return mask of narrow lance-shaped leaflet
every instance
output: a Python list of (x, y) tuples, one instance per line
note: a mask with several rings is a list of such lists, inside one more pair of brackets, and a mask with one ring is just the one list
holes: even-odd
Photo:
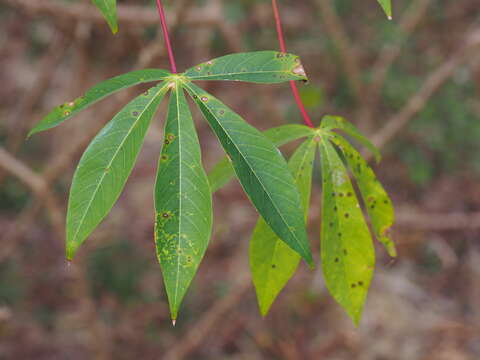
[(336, 151), (330, 143), (327, 136), (323, 135), (319, 145), (321, 157), (322, 181), (323, 181), (322, 196), (321, 254), (323, 272), (328, 290), (340, 305), (345, 309), (356, 325), (358, 325), (374, 270), (375, 258), (374, 250), (369, 231), (346, 169), (342, 161)]
[[(260, 217), (254, 230), (250, 243), (250, 265), (258, 302), (261, 314), (265, 316), (268, 312), (275, 299), (296, 271), (301, 257), (277, 237), (261, 217)], [(305, 222), (307, 218), (310, 200), (313, 163), (316, 150), (316, 140), (312, 137), (301, 144), (289, 160), (289, 167), (294, 177), (299, 190), (304, 211)]]
[(50, 129), (59, 125), (79, 112), (87, 108), (106, 97), (116, 92), (129, 87), (142, 83), (157, 81), (163, 80), (171, 74), (167, 71), (159, 69), (146, 69), (131, 72), (117, 76), (99, 83), (90, 89), (82, 96), (70, 102), (68, 102), (56, 107), (38, 123), (35, 126), (30, 132), (28, 136)]
[(157, 256), (160, 263), (169, 301), (172, 320), (176, 319), (182, 301), (203, 257), (207, 247), (211, 233), (212, 219), (212, 210), (211, 193), (207, 178), (202, 166), (200, 147), (191, 114), (180, 82), (174, 82), (175, 87), (172, 91), (165, 128), (165, 139), (158, 165), (158, 169), (155, 187), (155, 239)]
[(117, 12), (116, 5), (116, 0), (92, 0), (92, 1), (102, 14), (107, 22), (113, 34), (118, 32)]
[(184, 75), (191, 80), (219, 80), (240, 81), (258, 83), (279, 83), (292, 80), (307, 80), (306, 74), (298, 56), (291, 54), (283, 53), (275, 51), (259, 51), (255, 52), (241, 53), (232, 54), (210, 60), (201, 64), (195, 66), (187, 70)]
[(238, 115), (209, 93), (191, 83), (184, 85), (197, 104), (231, 160), (236, 173), (246, 193), (260, 214), (279, 237), (289, 246), (301, 255), (310, 266), (314, 266), (305, 227), (300, 199), (294, 180), (282, 155), (264, 135), (246, 122)]
[(167, 85), (161, 84), (150, 89), (126, 105), (99, 133), (92, 141), (82, 156), (75, 172), (71, 187), (68, 205), (66, 231), (66, 254), (68, 259), (72, 259), (77, 249), (108, 213), (118, 198), (130, 174), (142, 144), (151, 120), (160, 102), (167, 90)]

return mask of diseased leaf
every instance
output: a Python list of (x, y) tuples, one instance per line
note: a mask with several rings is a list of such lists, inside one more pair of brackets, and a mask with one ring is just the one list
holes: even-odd
[(380, 152), (376, 146), (371, 143), (354, 125), (347, 121), (343, 118), (339, 116), (333, 116), (327, 115), (322, 118), (320, 129), (325, 130), (332, 130), (337, 129), (341, 130), (356, 140), (361, 144), (368, 148), (374, 155), (377, 162), (381, 161), (381, 156)]
[[(250, 265), (258, 302), (261, 314), (265, 316), (268, 312), (275, 299), (295, 272), (301, 257), (276, 236), (276, 235), (260, 216), (254, 231), (250, 243)], [(292, 156), (289, 162), (289, 166), (300, 192), (304, 213), (305, 221), (307, 218), (310, 200), (311, 189), (312, 171), (316, 147), (316, 142), (312, 139), (307, 139), (295, 152)]]
[(278, 236), (305, 259), (307, 263), (313, 266), (313, 261), (304, 223), (299, 195), (294, 180), (282, 155), (264, 135), (246, 122), (238, 115), (213, 96), (191, 83), (186, 83), (185, 87), (192, 96), (224, 148), (231, 160), (236, 173), (246, 193), (261, 215)]
[(163, 96), (167, 90), (167, 85), (161, 84), (134, 99), (119, 112), (99, 133), (90, 144), (82, 156), (75, 172), (72, 183), (68, 204), (67, 219), (66, 254), (68, 259), (72, 259), (77, 249), (108, 213), (118, 198), (132, 169), (144, 139), (145, 134), (152, 118)]
[(255, 52), (241, 53), (232, 54), (217, 58), (203, 63), (189, 69), (183, 74), (192, 80), (222, 80), (241, 81), (259, 83), (279, 83), (291, 80), (307, 80), (306, 74), (298, 56), (290, 54), (273, 51), (259, 51)]
[(329, 291), (339, 304), (345, 309), (356, 325), (358, 325), (366, 298), (373, 273), (375, 261), (375, 255), (370, 233), (364, 218), (344, 164), (326, 136), (322, 136), (322, 140), (319, 146), (321, 155), (323, 186), (321, 241), (321, 251), (322, 267), (327, 287)]
[(99, 9), (107, 22), (113, 34), (118, 32), (117, 14), (116, 5), (116, 0), (92, 0), (93, 4)]
[(172, 319), (176, 319), (182, 301), (204, 255), (211, 235), (212, 219), (212, 208), (211, 193), (207, 178), (202, 166), (200, 147), (191, 114), (180, 83), (178, 81), (170, 99), (167, 119), (165, 129), (165, 139), (159, 162), (155, 188), (155, 240), (158, 259), (160, 263), (169, 301)]
[(369, 216), (371, 220), (372, 226), (375, 236), (385, 247), (390, 256), (395, 257), (397, 255), (394, 242), (389, 237), (387, 233), (394, 222), (394, 209), (390, 198), (376, 177), (373, 171), (356, 149), (351, 146), (348, 142), (338, 135), (332, 134), (331, 141), (335, 143), (341, 150), (352, 172), (355, 177)]
[(381, 6), (390, 21), (392, 19), (392, 15), (391, 0), (377, 0), (378, 2)]
[(109, 95), (126, 88), (142, 83), (157, 81), (162, 80), (171, 74), (167, 71), (158, 69), (147, 69), (135, 71), (120, 75), (102, 82), (96, 85), (89, 90), (82, 96), (72, 101), (56, 107), (35, 126), (30, 132), (28, 136), (57, 126), (71, 117)]
[[(295, 124), (287, 124), (264, 131), (263, 134), (272, 141), (275, 146), (280, 146), (290, 142), (313, 134), (314, 130), (308, 126)], [(225, 157), (217, 163), (208, 175), (209, 181), (213, 193), (228, 183), (234, 177), (235, 173), (230, 161), (227, 157)]]

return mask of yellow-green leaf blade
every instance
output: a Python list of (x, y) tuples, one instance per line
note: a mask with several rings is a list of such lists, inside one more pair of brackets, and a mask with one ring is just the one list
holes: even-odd
[(272, 51), (258, 51), (254, 52), (231, 54), (211, 60), (195, 66), (187, 70), (184, 75), (193, 80), (220, 80), (241, 81), (257, 83), (279, 83), (291, 80), (307, 80), (305, 72), (298, 56), (291, 54)]
[(159, 85), (149, 90), (148, 94), (143, 94), (136, 98), (128, 104), (100, 131), (87, 148), (81, 158), (74, 175), (70, 192), (67, 215), (66, 238), (66, 254), (68, 259), (72, 259), (77, 249), (108, 213), (118, 198), (132, 169), (144, 139), (145, 134), (152, 118), (163, 96), (167, 89), (166, 85)]
[(108, 24), (113, 34), (118, 33), (117, 13), (116, 4), (116, 0), (92, 0), (93, 4), (98, 8), (104, 17)]
[(380, 5), (384, 11), (389, 20), (393, 19), (392, 18), (392, 13), (391, 0), (377, 0)]
[(246, 193), (260, 214), (274, 231), (285, 243), (302, 256), (308, 264), (313, 265), (313, 261), (305, 227), (300, 199), (294, 180), (282, 155), (265, 136), (217, 99), (202, 89), (189, 82), (185, 86), (194, 99), (231, 160), (236, 173)]
[(191, 114), (181, 86), (178, 82), (171, 95), (165, 129), (165, 139), (158, 165), (158, 169), (155, 187), (155, 239), (157, 256), (160, 263), (170, 306), (172, 319), (176, 319), (182, 301), (204, 255), (211, 235), (212, 219), (212, 210), (211, 193), (206, 174), (202, 167), (200, 146)]
[(46, 116), (39, 122), (35, 126), (30, 132), (28, 136), (50, 129), (59, 125), (79, 112), (87, 108), (106, 97), (118, 91), (142, 83), (159, 81), (164, 79), (171, 74), (167, 71), (159, 69), (146, 69), (131, 72), (117, 76), (102, 82), (89, 89), (84, 95), (70, 102), (68, 102), (56, 107)]
[[(250, 265), (258, 302), (261, 314), (265, 316), (276, 298), (295, 272), (301, 257), (282, 241), (278, 237), (265, 222), (260, 216), (254, 231), (250, 243)], [(313, 162), (315, 154), (316, 145), (312, 138), (302, 143), (292, 156), (289, 162), (289, 166), (299, 189), (306, 221), (310, 201), (312, 174)]]
[(375, 236), (385, 247), (390, 256), (395, 257), (397, 254), (394, 243), (388, 235), (388, 231), (394, 223), (394, 209), (390, 198), (380, 182), (377, 179), (375, 173), (355, 148), (339, 135), (332, 134), (331, 141), (335, 143), (342, 151), (351, 171), (355, 177), (369, 216), (371, 220), (372, 226)]
[[(263, 132), (266, 137), (271, 140), (273, 144), (277, 147), (298, 139), (314, 134), (314, 129), (304, 125), (292, 124), (289, 124), (269, 129)], [(229, 182), (230, 180), (234, 178), (235, 172), (228, 158), (226, 157), (219, 161), (209, 173), (208, 177), (212, 191), (214, 192)]]
[(377, 147), (370, 142), (354, 125), (347, 121), (343, 117), (337, 116), (333, 116), (327, 115), (322, 118), (320, 129), (328, 131), (329, 130), (339, 129), (356, 140), (361, 144), (368, 148), (374, 155), (377, 162), (379, 162), (381, 158), (381, 154)]
[(358, 325), (366, 298), (373, 273), (375, 261), (375, 255), (370, 233), (345, 167), (337, 152), (329, 142), (327, 137), (323, 135), (320, 147), (322, 176), (323, 180), (322, 199), (321, 254), (323, 272), (328, 290), (336, 300), (346, 311), (354, 322)]

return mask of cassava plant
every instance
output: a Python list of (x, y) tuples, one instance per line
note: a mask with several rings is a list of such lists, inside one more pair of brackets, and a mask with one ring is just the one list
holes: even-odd
[[(275, 299), (293, 274), (302, 258), (313, 269), (314, 263), (305, 227), (310, 201), (313, 164), (318, 149), (321, 161), (322, 192), (321, 261), (327, 289), (358, 325), (374, 269), (375, 259), (371, 234), (349, 174), (355, 179), (375, 237), (385, 245), (390, 255), (395, 257), (395, 247), (385, 232), (393, 225), (394, 215), (391, 201), (372, 170), (356, 149), (342, 136), (342, 132), (368, 148), (379, 159), (379, 152), (354, 126), (340, 117), (325, 116), (316, 129), (301, 102), (295, 81), (308, 80), (298, 56), (286, 52), (277, 0), (272, 1), (281, 51), (261, 51), (232, 54), (204, 62), (178, 74), (161, 1), (156, 0), (170, 64), (170, 70), (149, 69), (130, 72), (99, 83), (80, 97), (55, 108), (31, 130), (30, 135), (55, 127), (110, 94), (141, 83), (158, 82), (155, 86), (140, 94), (117, 113), (95, 137), (82, 155), (73, 177), (68, 204), (66, 227), (66, 258), (71, 261), (80, 246), (110, 211), (121, 193), (134, 165), (148, 128), (163, 97), (169, 96), (163, 144), (159, 158), (154, 192), (156, 252), (164, 280), (172, 319), (175, 324), (181, 303), (204, 255), (211, 235), (212, 221), (212, 194), (236, 176), (260, 216), (250, 242), (250, 263), (261, 314), (266, 315)], [(196, 80), (223, 80), (270, 84), (289, 81), (296, 101), (307, 125), (287, 125), (260, 132), (219, 100), (195, 84)], [(199, 141), (185, 94), (192, 98), (218, 139), (227, 156), (217, 164), (208, 177), (202, 165)], [(113, 32), (117, 31), (116, 0), (91, 0), (102, 12)], [(277, 147), (301, 138), (305, 139), (287, 163)], [(388, 16), (390, 16), (390, 1), (379, 0)]]

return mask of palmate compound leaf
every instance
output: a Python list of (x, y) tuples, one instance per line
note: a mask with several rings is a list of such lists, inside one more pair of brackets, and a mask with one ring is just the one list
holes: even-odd
[(99, 83), (90, 89), (82, 96), (72, 101), (56, 107), (36, 125), (30, 132), (28, 136), (50, 129), (59, 125), (73, 116), (104, 98), (116, 92), (129, 87), (142, 83), (157, 81), (163, 80), (171, 74), (167, 71), (159, 69), (147, 69), (130, 72), (120, 75)]
[[(263, 133), (274, 145), (278, 147), (292, 141), (312, 135), (315, 133), (313, 129), (305, 125), (293, 124), (288, 124), (266, 130)], [(225, 157), (217, 163), (207, 176), (213, 193), (228, 183), (232, 179), (234, 178), (235, 172), (230, 161), (227, 157)]]
[(113, 34), (118, 33), (117, 13), (116, 4), (116, 0), (92, 0), (92, 2), (100, 11), (104, 17), (108, 24)]
[(150, 89), (130, 102), (100, 131), (87, 148), (81, 158), (74, 175), (70, 192), (67, 215), (66, 257), (72, 259), (77, 249), (108, 213), (118, 198), (132, 169), (144, 139), (145, 134), (152, 118), (161, 100), (168, 89), (168, 84), (162, 83)]
[(348, 165), (356, 180), (370, 219), (375, 236), (385, 247), (390, 256), (395, 257), (397, 255), (394, 242), (389, 237), (387, 233), (394, 222), (394, 209), (390, 198), (376, 177), (373, 171), (356, 149), (340, 136), (333, 133), (330, 137), (331, 141), (341, 150)]
[(278, 83), (290, 80), (307, 80), (306, 74), (298, 56), (290, 54), (273, 51), (258, 51), (256, 52), (240, 53), (232, 54), (210, 60), (201, 64), (195, 66), (187, 70), (184, 75), (191, 80), (221, 80), (242, 81), (258, 83)]
[(390, 21), (392, 18), (392, 13), (391, 0), (377, 0), (380, 5), (384, 11)]
[(298, 191), (293, 178), (283, 157), (270, 141), (260, 132), (246, 122), (238, 115), (209, 93), (191, 83), (185, 83), (185, 87), (197, 104), (231, 160), (236, 173), (246, 193), (260, 214), (279, 237), (289, 246), (301, 255), (309, 265), (313, 267), (313, 262), (302, 213), (302, 208)]
[(319, 146), (321, 158), (322, 179), (323, 183), (322, 196), (321, 256), (324, 276), (328, 290), (340, 305), (345, 309), (356, 325), (358, 325), (374, 270), (375, 260), (375, 255), (370, 233), (346, 169), (341, 159), (329, 141), (328, 135), (323, 134)]
[(180, 305), (204, 255), (211, 235), (212, 219), (212, 208), (211, 193), (206, 174), (202, 167), (200, 147), (192, 117), (185, 97), (181, 82), (177, 81), (171, 95), (165, 129), (165, 139), (158, 165), (158, 169), (155, 187), (155, 240), (158, 259), (160, 263), (169, 301), (172, 319), (176, 319)]
[(326, 131), (333, 130), (337, 129), (342, 131), (356, 140), (363, 145), (373, 153), (377, 162), (381, 161), (381, 156), (380, 152), (377, 147), (370, 142), (354, 125), (342, 118), (344, 117), (327, 115), (323, 117), (321, 123), (320, 128)]
[[(300, 260), (300, 256), (278, 238), (261, 217), (260, 217), (254, 230), (250, 243), (250, 265), (258, 302), (261, 314), (265, 316), (268, 312), (275, 299), (295, 272)], [(299, 146), (290, 159), (289, 164), (290, 169), (294, 177), (299, 190), (306, 220), (309, 208), (311, 189), (313, 163), (316, 150), (316, 143), (312, 136)]]

